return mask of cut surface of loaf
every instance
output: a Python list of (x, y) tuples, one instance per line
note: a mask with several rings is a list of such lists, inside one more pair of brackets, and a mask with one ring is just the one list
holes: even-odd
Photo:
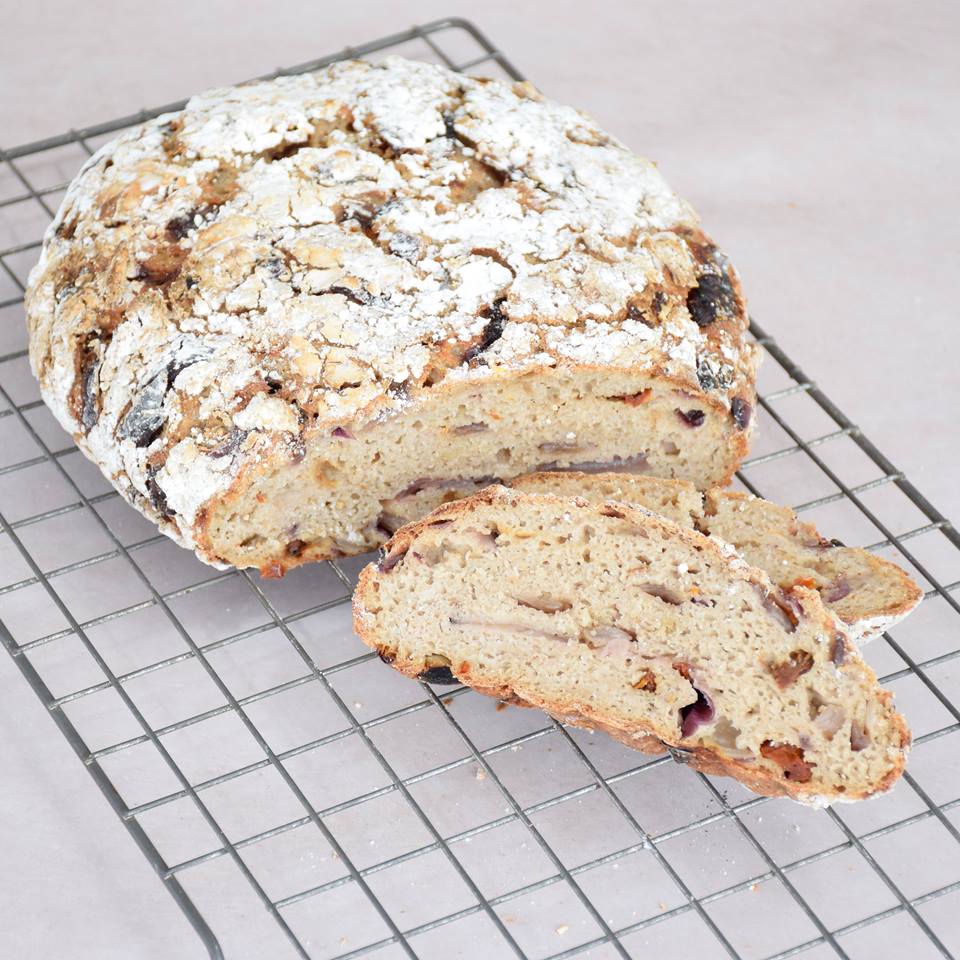
[(26, 295), (31, 364), (52, 413), (128, 501), (204, 560), (276, 573), (309, 560), (362, 552), (383, 543), (395, 525), (394, 508), (545, 468), (622, 469), (689, 478), (700, 486), (726, 482), (742, 458), (754, 425), (756, 346), (748, 337), (744, 299), (736, 272), (650, 162), (635, 155), (577, 111), (545, 99), (529, 85), (470, 78), (430, 64), (391, 58), (375, 64), (347, 61), (313, 73), (211, 91), (191, 99), (184, 110), (150, 120), (101, 148), (80, 170), (48, 231)]
[(635, 504), (706, 534), (715, 536), (734, 546), (747, 562), (765, 571), (783, 589), (799, 585), (817, 590), (827, 608), (846, 624), (855, 640), (867, 641), (900, 621), (920, 603), (924, 592), (898, 565), (858, 548), (845, 547), (837, 541), (823, 538), (812, 523), (801, 522), (792, 509), (744, 493), (712, 489), (702, 494), (690, 482), (610, 473), (598, 474), (546, 472), (515, 478), (510, 485), (517, 490), (583, 497), (594, 501), (617, 500)]
[(354, 599), (354, 624), (361, 638), (399, 671), (430, 680), (458, 680), (488, 694), (543, 709), (565, 722), (603, 729), (629, 745), (652, 753), (671, 748), (704, 772), (732, 775), (757, 792), (816, 802), (863, 798), (889, 788), (902, 771), (910, 735), (902, 718), (816, 592), (803, 587), (782, 591), (723, 544), (660, 516), (617, 502), (591, 503), (583, 499), (529, 493), (493, 486), (401, 529), (389, 542), (381, 560), (363, 570)]

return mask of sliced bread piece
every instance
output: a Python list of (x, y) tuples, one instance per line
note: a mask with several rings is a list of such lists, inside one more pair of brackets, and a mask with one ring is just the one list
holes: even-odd
[(747, 494), (713, 489), (701, 494), (690, 482), (616, 473), (549, 472), (526, 475), (511, 481), (510, 486), (520, 490), (584, 497), (592, 501), (615, 500), (633, 503), (732, 544), (749, 563), (765, 571), (783, 589), (798, 585), (817, 590), (826, 606), (845, 623), (858, 643), (875, 637), (909, 614), (921, 602), (923, 591), (899, 566), (861, 549), (843, 546), (839, 541), (824, 539), (812, 524), (800, 521), (794, 510)]
[(604, 730), (626, 743), (652, 754), (669, 749), (704, 772), (732, 775), (756, 792), (814, 802), (864, 798), (889, 788), (903, 770), (910, 735), (904, 721), (816, 592), (802, 586), (783, 591), (726, 545), (665, 518), (618, 502), (601, 503), (495, 487), (439, 508), (423, 520), (404, 527), (388, 542), (381, 560), (363, 570), (354, 599), (354, 625), (363, 640), (402, 673), (437, 682), (457, 680), (495, 697), (541, 708), (565, 722)]

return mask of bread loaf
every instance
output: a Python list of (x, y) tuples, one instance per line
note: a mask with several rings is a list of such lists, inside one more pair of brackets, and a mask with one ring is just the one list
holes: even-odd
[(637, 470), (706, 486), (726, 482), (744, 455), (753, 423), (756, 347), (747, 338), (744, 299), (733, 268), (656, 170), (578, 112), (545, 99), (529, 85), (468, 78), (432, 65), (391, 58), (381, 63), (345, 62), (315, 73), (211, 91), (193, 98), (184, 110), (148, 121), (97, 151), (74, 180), (46, 237), (26, 295), (31, 364), (53, 414), (128, 501), (208, 563), (255, 567), (272, 576), (304, 561), (362, 552), (383, 542), (397, 525), (392, 504), (408, 512), (419, 500), (546, 468)]

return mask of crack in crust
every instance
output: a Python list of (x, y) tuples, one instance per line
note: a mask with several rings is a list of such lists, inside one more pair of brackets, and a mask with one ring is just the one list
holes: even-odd
[[(576, 111), (545, 100), (531, 86), (462, 77), (435, 66), (393, 58), (376, 65), (348, 61), (314, 74), (212, 91), (192, 99), (183, 112), (151, 120), (106, 146), (85, 163), (47, 234), (27, 295), (31, 363), (54, 415), (127, 497), (177, 538), (195, 547), (204, 506), (227, 491), (238, 477), (303, 450), (310, 431), (396, 412), (443, 382), (558, 366), (601, 366), (653, 371), (705, 397), (745, 433), (758, 351), (746, 339), (746, 309), (736, 273), (650, 163), (634, 155)], [(163, 377), (185, 336), (203, 347), (203, 358), (176, 375)], [(223, 456), (238, 429), (246, 436)]]

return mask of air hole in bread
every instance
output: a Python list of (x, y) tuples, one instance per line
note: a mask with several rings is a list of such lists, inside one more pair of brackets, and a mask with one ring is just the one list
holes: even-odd
[(485, 422), (480, 421), (463, 424), (452, 428), (450, 432), (455, 435), (466, 435), (485, 432), (489, 430), (489, 425)]
[(515, 598), (518, 605), (543, 612), (551, 615), (569, 610), (573, 604), (568, 600), (560, 598), (550, 597), (544, 594), (540, 594), (536, 596)]
[(661, 584), (653, 583), (649, 583), (639, 584), (640, 589), (646, 593), (670, 605), (678, 606), (683, 602), (683, 598), (679, 596), (676, 592)]

